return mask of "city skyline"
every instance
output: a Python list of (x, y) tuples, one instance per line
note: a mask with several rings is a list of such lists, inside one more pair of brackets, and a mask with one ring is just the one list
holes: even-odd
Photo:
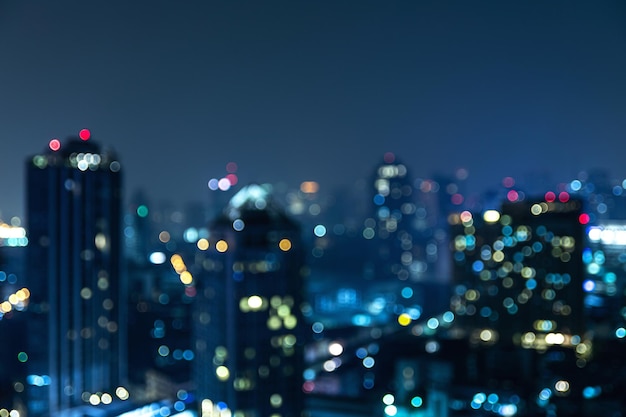
[(43, 151), (51, 138), (65, 139), (82, 128), (91, 128), (95, 139), (119, 152), (126, 174), (125, 198), (141, 186), (154, 201), (205, 200), (208, 180), (225, 175), (227, 163), (236, 161), (241, 182), (287, 182), (291, 187), (307, 180), (318, 181), (324, 191), (348, 185), (368, 175), (385, 152), (395, 152), (418, 178), (467, 168), (471, 193), (499, 185), (503, 177), (537, 172), (552, 175), (552, 184), (573, 179), (582, 169), (605, 168), (616, 178), (626, 177), (622, 162), (626, 83), (625, 30), (626, 7), (618, 2), (526, 3), (522, 5), (476, 2), (471, 4), (431, 2), (385, 5), (374, 3), (275, 3), (271, 5), (201, 3), (173, 6), (167, 3), (98, 5), (67, 1), (62, 4), (0, 4), (0, 52), (6, 58), (0, 72), (2, 96), (0, 134), (4, 145), (0, 163), (0, 209), (4, 220), (24, 214), (23, 161), (29, 155)]

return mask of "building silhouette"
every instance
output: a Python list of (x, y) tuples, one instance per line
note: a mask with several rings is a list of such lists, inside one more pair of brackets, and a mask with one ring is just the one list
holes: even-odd
[(304, 322), (301, 311), (303, 280), (303, 259), (299, 228), (272, 200), (269, 187), (249, 184), (233, 196), (223, 214), (210, 226), (210, 247), (199, 253), (195, 261), (203, 266), (199, 278), (194, 278), (197, 291), (194, 316), (194, 331), (196, 358), (194, 378), (201, 416), (211, 415), (216, 410), (230, 409), (234, 416), (249, 417), (280, 416), (287, 417), (300, 415), (303, 407), (302, 375), (303, 371)]
[(82, 130), (79, 137), (69, 138), (64, 144), (56, 139), (50, 140), (49, 149), (26, 160), (27, 186), (27, 227), (31, 241), (28, 247), (27, 276), (31, 294), (28, 329), (28, 373), (26, 382), (29, 416), (61, 415), (74, 407), (106, 405), (129, 397), (123, 385), (126, 378), (125, 290), (120, 251), (122, 183), (120, 165), (115, 153), (103, 149), (90, 139), (90, 131)]

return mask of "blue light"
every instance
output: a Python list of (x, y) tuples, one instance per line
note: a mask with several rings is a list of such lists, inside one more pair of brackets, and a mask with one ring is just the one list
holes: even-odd
[(583, 389), (582, 395), (583, 393), (583, 398), (587, 399), (591, 399), (596, 397), (600, 395), (602, 390), (601, 391), (601, 387), (597, 386), (594, 387), (588, 386)]
[(413, 289), (409, 287), (405, 287), (401, 290), (401, 294), (403, 298), (407, 299), (412, 297), (413, 295)]
[(472, 268), (474, 272), (480, 272), (484, 269), (484, 265), (482, 261), (478, 260), (472, 264)]
[(584, 291), (588, 292), (592, 292), (595, 288), (595, 282), (592, 280), (586, 280), (585, 282), (584, 280), (583, 287)]
[(384, 204), (385, 200), (385, 197), (380, 194), (376, 194), (373, 199), (373, 200), (375, 204), (380, 206), (380, 205)]
[(314, 229), (314, 234), (318, 237), (322, 237), (326, 235), (326, 227), (322, 225), (316, 225)]
[(533, 279), (532, 278), (526, 281), (526, 287), (530, 290), (532, 290), (536, 288), (537, 284), (537, 282)]
[(413, 407), (418, 408), (422, 406), (423, 404), (423, 400), (420, 396), (416, 396), (412, 398), (410, 403)]
[(626, 337), (626, 329), (622, 327), (621, 327), (617, 329), (616, 329), (615, 333), (616, 337), (621, 339), (622, 338)]

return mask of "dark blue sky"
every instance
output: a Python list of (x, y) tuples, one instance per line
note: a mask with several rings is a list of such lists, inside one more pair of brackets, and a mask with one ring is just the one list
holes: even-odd
[(616, 177), (626, 178), (626, 3), (621, 1), (233, 1), (0, 1), (0, 209), (3, 218), (24, 212), (23, 161), (27, 156), (43, 150), (52, 137), (63, 138), (89, 126), (95, 139), (118, 150), (125, 170), (128, 193), (141, 186), (156, 200), (169, 198), (181, 201), (204, 198), (208, 179), (224, 175), (226, 162), (237, 161), (242, 182), (284, 180), (295, 185), (304, 180), (318, 180), (325, 189), (353, 183), (359, 177), (367, 176), (386, 150), (396, 152), (420, 178), (467, 167), (473, 189), (497, 185), (504, 176), (520, 176), (537, 170), (552, 173), (555, 182), (569, 180), (584, 168), (605, 167)]

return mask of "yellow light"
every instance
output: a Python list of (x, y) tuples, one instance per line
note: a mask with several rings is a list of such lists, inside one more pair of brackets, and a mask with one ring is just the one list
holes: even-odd
[(11, 294), (8, 299), (9, 302), (13, 305), (14, 305), (18, 304), (19, 300), (17, 295), (15, 294)]
[(180, 275), (180, 279), (183, 284), (188, 285), (192, 283), (193, 282), (193, 278), (190, 272), (188, 271), (183, 271)]
[(215, 372), (217, 377), (221, 381), (225, 381), (229, 378), (230, 374), (229, 369), (225, 366), (222, 365), (217, 367)]
[(493, 223), (499, 221), (500, 219), (500, 213), (496, 210), (488, 210), (484, 212), (483, 217), (484, 221), (489, 223)]
[(207, 239), (203, 238), (201, 239), (199, 239), (196, 244), (197, 244), (198, 249), (203, 250), (203, 251), (208, 249), (209, 247), (209, 242)]
[(116, 396), (122, 400), (124, 401), (128, 399), (129, 397), (129, 392), (123, 387), (118, 387), (116, 390)]
[(480, 334), (480, 339), (485, 342), (491, 341), (493, 337), (493, 334), (491, 330), (485, 329), (486, 330), (482, 330)]
[(291, 249), (292, 245), (290, 240), (285, 238), (279, 241), (279, 248), (283, 251), (288, 251)]
[(256, 295), (255, 295), (248, 297), (247, 303), (251, 310), (257, 310), (261, 308), (263, 304), (263, 301), (261, 297)]
[(405, 327), (409, 325), (411, 322), (412, 321), (410, 316), (407, 314), (405, 313), (403, 313), (399, 315), (397, 320), (400, 325)]
[(112, 397), (110, 394), (106, 393), (104, 393), (101, 398), (101, 402), (104, 404), (110, 404), (112, 401)]
[(303, 181), (300, 186), (300, 190), (304, 193), (316, 193), (319, 189), (319, 185), (317, 182), (313, 181)]
[(219, 240), (215, 245), (217, 251), (222, 253), (227, 251), (228, 249), (228, 244), (227, 242), (223, 240)]
[(12, 310), (12, 306), (10, 302), (6, 301), (1, 304), (0, 305), (0, 311), (4, 312), (2, 313), (7, 313), (11, 311)]

